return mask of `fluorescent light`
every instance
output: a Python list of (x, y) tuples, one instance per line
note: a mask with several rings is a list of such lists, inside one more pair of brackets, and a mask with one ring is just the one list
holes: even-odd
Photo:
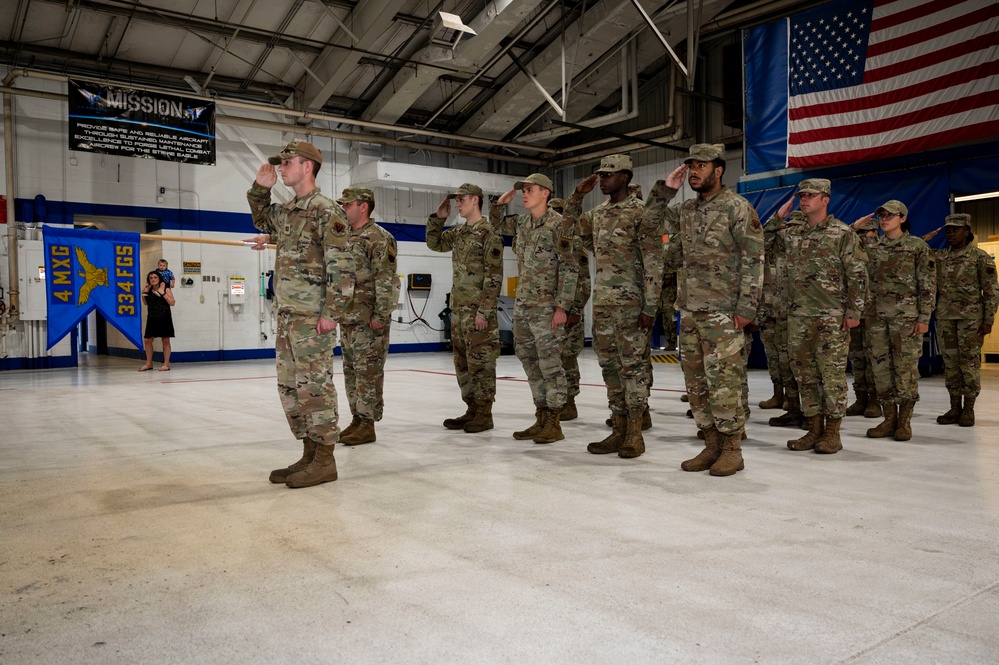
[(962, 196), (955, 197), (955, 202), (962, 202), (985, 199), (994, 198), (999, 197), (999, 191), (990, 192), (972, 195)]

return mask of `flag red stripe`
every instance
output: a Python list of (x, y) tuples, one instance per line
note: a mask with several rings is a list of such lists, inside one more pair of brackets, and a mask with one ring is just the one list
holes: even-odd
[(961, 127), (896, 143), (857, 150), (788, 157), (788, 166), (803, 168), (829, 166), (898, 156), (969, 140), (977, 139), (999, 133), (999, 119)]
[[(956, 17), (944, 22), (914, 32), (910, 32), (896, 38), (869, 44), (867, 54), (869, 58), (923, 43), (947, 34), (957, 32), (966, 28), (980, 24), (999, 16), (999, 3), (995, 3), (967, 14)], [(985, 36), (991, 46), (995, 43), (995, 33)], [(871, 34), (875, 34), (875, 29), (872, 24)]]
[(923, 69), (954, 59), (960, 56), (990, 48), (995, 48), (996, 33), (991, 33), (969, 40), (960, 42), (949, 47), (875, 69), (870, 69), (865, 72), (863, 83), (870, 83), (892, 78)]
[[(871, 33), (883, 30), (916, 20), (943, 10), (955, 4), (946, 0), (934, 0), (927, 3), (873, 19), (871, 23)], [(878, 0), (875, 4), (876, 8), (891, 4), (895, 0)]]
[(852, 124), (791, 133), (788, 138), (789, 144), (805, 144), (818, 141), (826, 141), (858, 136), (873, 135), (921, 123), (978, 108), (990, 107), (999, 104), (999, 90), (993, 90), (957, 100), (949, 100), (943, 103), (904, 114), (876, 120), (866, 120)]
[(808, 106), (796, 108), (789, 107), (788, 116), (791, 121), (827, 115), (831, 115), (880, 107), (920, 97), (930, 93), (994, 75), (999, 75), (999, 60), (994, 60), (984, 65), (968, 68), (927, 80), (899, 89), (843, 101), (824, 103), (815, 103)]

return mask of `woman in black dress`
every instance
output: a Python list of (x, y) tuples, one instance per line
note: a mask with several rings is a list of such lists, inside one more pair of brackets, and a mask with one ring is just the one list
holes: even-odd
[(163, 364), (159, 371), (168, 371), (170, 367), (171, 339), (174, 335), (174, 330), (170, 308), (176, 303), (171, 289), (163, 281), (159, 272), (154, 270), (147, 274), (147, 282), (142, 291), (147, 310), (147, 319), (144, 337), (144, 343), (146, 358), (146, 362), (138, 371), (146, 371), (153, 368), (153, 346), (154, 338), (158, 337), (162, 338), (163, 356)]

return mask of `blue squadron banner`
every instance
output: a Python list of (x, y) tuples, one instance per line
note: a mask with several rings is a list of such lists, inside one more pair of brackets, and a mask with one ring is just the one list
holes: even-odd
[(45, 225), (43, 229), (45, 259), (47, 314), (47, 348), (51, 348), (95, 308), (137, 348), (142, 348), (141, 303), (142, 277), (139, 273), (139, 234), (52, 227)]

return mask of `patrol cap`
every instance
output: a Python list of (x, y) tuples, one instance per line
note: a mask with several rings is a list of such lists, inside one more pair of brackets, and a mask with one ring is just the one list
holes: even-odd
[(448, 194), (447, 199), (453, 199), (459, 196), (470, 195), (480, 196), (480, 201), (483, 200), (483, 190), (478, 186), (471, 183), (463, 183), (454, 193)]
[(561, 198), (554, 198), (549, 201), (548, 208), (553, 209), (557, 208), (563, 210), (564, 210), (566, 206), (566, 201)]
[(684, 161), (685, 165), (695, 161), (709, 162), (718, 159), (723, 159), (725, 154), (725, 148), (723, 144), (695, 144), (690, 147), (690, 156)]
[(343, 205), (352, 201), (365, 202), (372, 204), (374, 203), (374, 193), (372, 189), (365, 187), (349, 187), (344, 189), (341, 197), (336, 200), (338, 204)]
[(514, 182), (514, 189), (521, 190), (528, 184), (534, 184), (549, 190), (550, 191), (554, 191), (554, 187), (552, 181), (545, 175), (538, 173), (534, 173), (519, 181)]
[(966, 213), (949, 214), (945, 219), (945, 226), (964, 227), (971, 228), (971, 215)]
[(901, 202), (897, 200), (890, 200), (876, 209), (875, 213), (880, 215), (882, 211), (903, 216), (907, 216), (908, 212), (907, 207)]
[(802, 180), (795, 195), (801, 195), (802, 193), (823, 194), (829, 196), (831, 193), (831, 181), (827, 179), (817, 178)]
[(625, 171), (633, 172), (633, 162), (630, 156), (619, 154), (603, 156), (599, 167), (596, 171), (597, 174), (608, 173), (615, 173)]
[(296, 156), (301, 156), (318, 163), (322, 165), (323, 160), (320, 150), (310, 143), (305, 141), (296, 140), (291, 142), (277, 155), (269, 158), (268, 162), (273, 165), (278, 165), (284, 160)]

